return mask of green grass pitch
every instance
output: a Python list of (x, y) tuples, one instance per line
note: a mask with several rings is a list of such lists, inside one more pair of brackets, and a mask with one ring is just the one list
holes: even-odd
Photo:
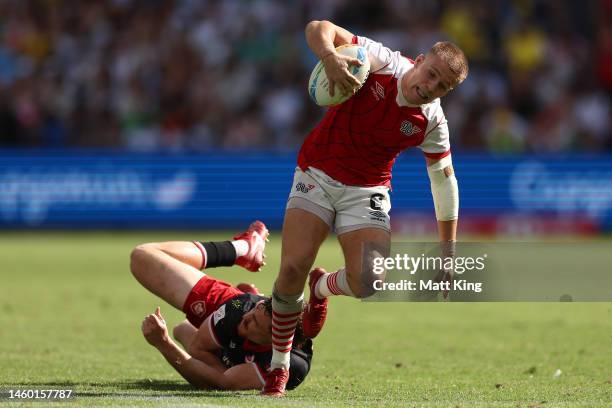
[[(139, 243), (164, 240), (227, 239), (228, 233), (161, 232), (115, 233), (107, 232), (53, 233), (6, 233), (0, 233), (0, 389), (73, 388), (77, 397), (60, 405), (79, 406), (305, 406), (514, 407), (591, 407), (612, 406), (612, 304), (608, 303), (365, 303), (352, 299), (332, 298), (327, 326), (316, 342), (312, 371), (304, 384), (282, 401), (263, 399), (254, 392), (220, 392), (195, 390), (181, 379), (157, 352), (145, 342), (139, 331), (142, 318), (160, 304), (169, 324), (177, 323), (183, 316), (142, 288), (132, 277), (128, 270), (130, 249)], [(210, 275), (232, 282), (251, 281), (267, 294), (277, 273), (281, 238), (273, 234), (268, 250), (268, 266), (259, 274), (251, 274), (239, 268), (210, 269)], [(332, 239), (325, 244), (316, 263), (331, 270), (342, 265), (338, 244)], [(4, 398), (0, 405), (17, 403)], [(557, 379), (552, 376), (558, 368), (562, 373)]]

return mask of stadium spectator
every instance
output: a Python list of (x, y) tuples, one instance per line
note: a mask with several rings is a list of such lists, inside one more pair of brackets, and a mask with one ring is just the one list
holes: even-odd
[[(514, 143), (501, 151), (566, 151), (575, 149), (602, 150), (612, 148), (612, 124), (609, 119), (612, 78), (610, 71), (612, 13), (609, 0), (582, 2), (508, 1), (387, 1), (377, 2), (339, 0), (329, 1), (227, 0), (222, 2), (181, 0), (165, 1), (118, 0), (103, 2), (9, 0), (0, 2), (0, 120), (3, 125), (0, 146), (23, 147), (119, 147), (142, 151), (162, 149), (179, 150), (297, 148), (310, 127), (323, 112), (307, 99), (306, 82), (314, 61), (305, 57), (301, 28), (311, 19), (331, 19), (413, 56), (425, 51), (436, 40), (452, 40), (465, 50), (474, 73), (461, 89), (447, 99), (444, 107), (451, 120), (456, 149), (500, 149), (499, 141), (481, 128), (504, 111), (516, 129), (518, 122), (527, 127), (519, 132), (539, 140)], [(565, 110), (572, 116), (563, 120), (562, 136), (553, 118)]]

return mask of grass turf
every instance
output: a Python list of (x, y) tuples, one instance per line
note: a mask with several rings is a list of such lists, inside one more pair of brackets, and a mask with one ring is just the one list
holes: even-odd
[[(352, 299), (332, 298), (327, 326), (316, 342), (312, 371), (304, 384), (281, 401), (263, 399), (254, 392), (197, 391), (183, 381), (154, 349), (145, 342), (139, 331), (142, 318), (160, 304), (169, 324), (177, 323), (183, 316), (139, 286), (129, 272), (129, 252), (134, 245), (148, 241), (198, 239), (227, 239), (228, 234), (187, 232), (139, 233), (0, 233), (0, 389), (27, 389), (74, 388), (76, 397), (65, 404), (78, 406), (295, 406), (536, 407), (612, 406), (612, 303), (363, 303)], [(268, 265), (261, 274), (251, 274), (236, 267), (210, 270), (210, 275), (234, 282), (251, 281), (268, 294), (278, 268), (281, 237), (273, 234), (268, 250)], [(317, 263), (333, 270), (343, 262), (336, 243), (330, 239), (323, 247)], [(563, 372), (557, 379), (552, 377), (557, 368)], [(15, 404), (4, 397), (0, 404)]]

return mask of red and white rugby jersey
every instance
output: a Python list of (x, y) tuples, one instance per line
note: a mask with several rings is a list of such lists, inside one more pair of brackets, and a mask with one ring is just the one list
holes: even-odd
[(429, 158), (442, 158), (450, 153), (449, 135), (447, 122), (438, 99), (426, 105), (415, 106), (408, 103), (401, 92), (400, 78), (414, 66), (412, 61), (368, 38), (354, 36), (353, 43), (366, 47), (372, 68), (368, 79), (359, 91), (347, 101), (328, 110), (323, 118), (307, 137), (299, 152), (298, 165), (303, 171), (312, 166), (323, 171), (336, 180), (348, 185), (359, 186), (375, 186), (382, 185), (390, 187), (392, 167), (398, 155), (407, 148), (418, 146)]

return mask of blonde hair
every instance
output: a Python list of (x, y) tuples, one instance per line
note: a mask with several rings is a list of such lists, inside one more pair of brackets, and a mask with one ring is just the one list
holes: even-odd
[(435, 43), (431, 48), (429, 52), (431, 54), (439, 56), (448, 66), (451, 71), (456, 75), (456, 82), (452, 85), (455, 86), (464, 81), (468, 74), (468, 62), (466, 57), (462, 50), (452, 42), (444, 41)]

